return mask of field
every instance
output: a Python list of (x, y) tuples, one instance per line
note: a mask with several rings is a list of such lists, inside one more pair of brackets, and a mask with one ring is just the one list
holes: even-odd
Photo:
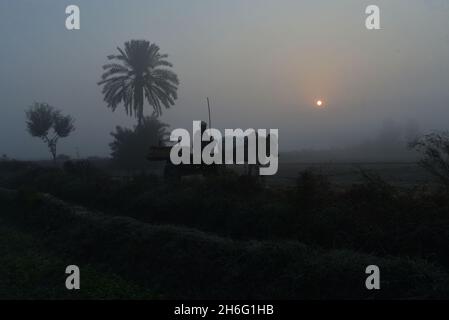
[(295, 163), (281, 162), (279, 168), (278, 174), (268, 179), (271, 183), (278, 185), (294, 185), (299, 172), (309, 169), (313, 170), (327, 176), (332, 183), (342, 186), (348, 186), (355, 183), (360, 183), (361, 179), (360, 171), (364, 170), (377, 173), (386, 181), (396, 186), (411, 187), (416, 185), (432, 183), (432, 177), (420, 166), (414, 162), (375, 162), (369, 163), (363, 162), (345, 163), (341, 162), (315, 163)]
[[(242, 175), (234, 170), (223, 170), (217, 175), (166, 181), (162, 176), (163, 163), (154, 164), (145, 172), (130, 173), (115, 170), (107, 161), (75, 161), (56, 167), (46, 163), (5, 161), (0, 164), (0, 203), (3, 209), (0, 216), (0, 283), (2, 287), (0, 298), (80, 299), (84, 298), (127, 299), (207, 298), (262, 299), (420, 299), (449, 297), (449, 262), (447, 255), (449, 244), (449, 196), (418, 165), (411, 163), (371, 163), (281, 164), (278, 176), (262, 180)], [(64, 287), (64, 267), (70, 264), (80, 265), (83, 275), (83, 288), (78, 292), (68, 292)], [(365, 268), (373, 263), (382, 269), (382, 290), (373, 292), (365, 288)]]
[[(379, 174), (384, 180), (393, 185), (403, 187), (412, 187), (416, 185), (429, 184), (434, 183), (432, 178), (417, 162), (319, 162), (284, 162), (280, 161), (278, 172), (275, 176), (269, 176), (265, 177), (267, 183), (276, 186), (292, 186), (296, 184), (298, 173), (309, 169), (322, 174), (329, 178), (330, 182), (339, 186), (346, 187), (361, 181), (361, 170)], [(158, 176), (162, 176), (164, 164), (163, 162), (155, 162), (147, 166), (147, 171)], [(227, 166), (239, 173), (243, 173), (242, 166)], [(114, 172), (118, 175), (126, 175), (126, 173), (120, 172)]]

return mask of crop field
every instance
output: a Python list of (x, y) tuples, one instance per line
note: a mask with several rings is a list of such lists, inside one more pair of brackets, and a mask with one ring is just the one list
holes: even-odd
[(276, 185), (294, 185), (299, 172), (306, 170), (312, 170), (327, 176), (332, 183), (341, 186), (347, 186), (355, 183), (359, 183), (361, 179), (361, 170), (376, 174), (383, 178), (387, 182), (393, 185), (403, 187), (410, 187), (419, 184), (432, 184), (432, 178), (419, 164), (411, 162), (403, 162), (383, 163), (379, 162), (367, 163), (334, 163), (330, 162), (326, 163), (281, 163), (279, 165), (279, 171), (276, 175), (266, 180)]

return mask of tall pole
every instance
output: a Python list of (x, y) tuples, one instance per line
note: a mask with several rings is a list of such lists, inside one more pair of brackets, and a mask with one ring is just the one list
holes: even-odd
[(210, 130), (212, 128), (211, 121), (211, 111), (209, 97), (207, 97), (208, 112), (209, 116), (209, 126)]

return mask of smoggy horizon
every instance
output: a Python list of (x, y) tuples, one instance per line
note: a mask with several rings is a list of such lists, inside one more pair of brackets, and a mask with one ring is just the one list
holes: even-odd
[[(98, 84), (108, 55), (113, 54), (128, 40), (144, 39), (157, 44), (168, 57), (180, 80), (176, 105), (162, 113), (160, 120), (175, 128), (191, 129), (193, 120), (208, 120), (206, 97), (210, 97), (212, 105), (212, 126), (218, 129), (233, 128), (279, 128), (280, 151), (337, 148), (354, 145), (378, 137), (384, 127), (417, 128), (422, 132), (448, 129), (449, 103), (449, 3), (440, 0), (426, 1), (419, 0), (373, 1), (344, 0), (337, 3), (321, 0), (306, 3), (290, 0), (175, 1), (86, 1), (5, 1), (0, 4), (0, 35), (2, 42), (0, 53), (0, 87), (2, 115), (0, 119), (0, 153), (19, 159), (48, 159), (48, 151), (45, 145), (26, 132), (25, 111), (33, 102), (45, 102), (74, 117), (76, 130), (69, 138), (60, 141), (59, 152), (72, 156), (109, 156), (109, 144), (112, 140), (110, 133), (118, 126), (133, 127), (138, 121), (126, 115), (122, 105), (114, 112), (107, 108)], [(69, 31), (65, 29), (65, 6), (77, 4), (81, 11), (81, 30)], [(365, 8), (372, 3), (381, 8), (381, 30), (370, 31), (365, 28)], [(316, 108), (316, 100), (323, 100), (324, 107)], [(153, 108), (145, 104), (146, 115), (150, 115)]]

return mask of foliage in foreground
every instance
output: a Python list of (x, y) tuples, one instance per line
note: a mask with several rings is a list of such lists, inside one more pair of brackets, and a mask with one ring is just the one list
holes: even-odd
[[(82, 266), (87, 264), (97, 266), (98, 271), (115, 273), (126, 279), (157, 291), (163, 291), (166, 298), (191, 298), (313, 299), (427, 298), (443, 298), (449, 296), (449, 277), (441, 268), (418, 259), (381, 257), (344, 250), (319, 250), (296, 242), (282, 241), (271, 242), (261, 241), (242, 242), (223, 238), (188, 229), (169, 226), (157, 226), (141, 223), (133, 219), (122, 217), (110, 217), (90, 212), (80, 207), (72, 207), (49, 196), (22, 193), (15, 199), (26, 205), (16, 206), (15, 212), (7, 218), (29, 229), (59, 256), (68, 257)], [(383, 290), (373, 292), (365, 290), (365, 267), (374, 263), (382, 267)], [(2, 198), (3, 206), (11, 202)]]
[(75, 291), (70, 291), (65, 288), (65, 268), (72, 263), (70, 258), (60, 258), (49, 252), (44, 247), (39, 239), (21, 231), (10, 225), (1, 216), (0, 221), (0, 299), (146, 299), (157, 298), (157, 295), (151, 294), (149, 290), (140, 287), (127, 281), (113, 273), (99, 272), (91, 265), (83, 266), (82, 276), (83, 290)]
[(200, 179), (170, 183), (150, 175), (139, 175), (126, 180), (114, 179), (92, 166), (71, 165), (64, 170), (51, 168), (27, 167), (11, 172), (0, 184), (9, 188), (47, 192), (67, 201), (80, 204), (113, 215), (128, 216), (153, 224), (167, 224), (190, 227), (228, 237), (245, 240), (253, 239), (264, 240), (291, 240), (300, 241), (309, 245), (329, 249), (354, 250), (383, 256), (392, 255), (425, 259), (449, 267), (449, 214), (449, 196), (445, 189), (432, 189), (422, 186), (411, 189), (400, 189), (389, 185), (373, 174), (365, 174), (362, 182), (342, 190), (334, 187), (317, 173), (305, 173), (300, 176), (296, 188), (265, 188), (257, 181), (225, 171), (220, 175)]

